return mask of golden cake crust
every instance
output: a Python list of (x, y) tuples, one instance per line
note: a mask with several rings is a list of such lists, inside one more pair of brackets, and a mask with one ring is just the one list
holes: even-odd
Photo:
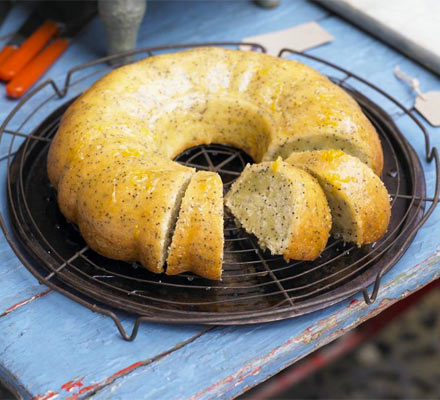
[[(356, 158), (337, 150), (323, 150), (298, 153), (292, 153), (286, 162), (303, 169), (311, 174), (317, 179), (328, 197), (334, 218), (332, 233), (345, 239), (354, 242), (359, 246), (377, 241), (386, 233), (391, 214), (391, 210), (389, 196), (383, 183), (371, 169)], [(336, 214), (345, 214), (345, 220), (335, 224)], [(338, 198), (333, 207), (330, 198)]]
[(138, 261), (153, 272), (161, 272), (169, 242), (168, 236), (173, 227), (182, 196), (194, 171), (171, 160), (182, 151), (196, 145), (215, 143), (235, 146), (245, 151), (257, 162), (274, 159), (279, 155), (286, 157), (293, 151), (327, 148), (339, 148), (359, 158), (380, 175), (382, 168), (382, 150), (376, 132), (357, 104), (348, 94), (311, 68), (297, 62), (258, 53), (214, 48), (201, 48), (193, 50), (156, 56), (116, 69), (97, 82), (73, 103), (66, 112), (50, 148), (47, 165), (49, 178), (57, 190), (60, 208), (66, 217), (78, 225), (88, 244), (99, 253), (116, 259)]
[(220, 281), (222, 272), (223, 248), (224, 241), (223, 228), (223, 186), (220, 176), (216, 173), (204, 171), (199, 171), (193, 176), (184, 196), (182, 202), (177, 224), (173, 236), (168, 256), (166, 274), (173, 275), (188, 271), (206, 278)]

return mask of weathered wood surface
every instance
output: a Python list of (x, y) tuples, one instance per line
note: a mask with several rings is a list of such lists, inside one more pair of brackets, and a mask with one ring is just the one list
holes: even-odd
[[(99, 398), (229, 398), (260, 382), (436, 278), (440, 276), (440, 210), (437, 210), (418, 234), (410, 249), (400, 261), (384, 278), (377, 302), (368, 308), (358, 296), (324, 310), (295, 319), (269, 324), (240, 327), (171, 326), (156, 324), (143, 324), (134, 343), (123, 342), (110, 319), (86, 309), (39, 284), (21, 264), (2, 237), (0, 241), (0, 363), (2, 368), (31, 395), (41, 398), (79, 398), (94, 394)], [(333, 43), (308, 51), (353, 71), (389, 92), (409, 108), (414, 98), (410, 90), (393, 76), (392, 70), (397, 62), (405, 72), (420, 79), (422, 91), (440, 89), (440, 82), (435, 76), (404, 56), (308, 1), (285, 1), (275, 10), (263, 10), (246, 1), (234, 2), (150, 2), (139, 36), (139, 46), (214, 40), (239, 40), (243, 37), (285, 28), (297, 24), (316, 20), (336, 38)], [(101, 22), (96, 20), (75, 42), (47, 74), (61, 84), (68, 68), (104, 55), (104, 31)], [(412, 122), (393, 105), (361, 86), (362, 91), (387, 110), (419, 153), (423, 154), (423, 138)], [(22, 129), (28, 134), (49, 112), (66, 100), (49, 101)], [(0, 30), (0, 36), (13, 30), (26, 15), (26, 9), (16, 7)], [(5, 160), (0, 162), (0, 208), (5, 209)], [(1, 97), (0, 118), (4, 119), (17, 102)], [(429, 192), (433, 191), (433, 167), (423, 161)], [(433, 143), (440, 146), (440, 129), (428, 127)], [(130, 329), (134, 319), (121, 315), (125, 326)], [(0, 158), (9, 150), (2, 139)], [(36, 99), (26, 105), (23, 115), (37, 103)], [(18, 128), (22, 120), (18, 117), (10, 127)], [(85, 88), (91, 81), (86, 79), (80, 86)]]

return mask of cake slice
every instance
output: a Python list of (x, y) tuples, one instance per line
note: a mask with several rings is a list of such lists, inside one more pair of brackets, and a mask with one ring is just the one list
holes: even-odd
[(272, 254), (281, 254), (287, 260), (291, 259), (300, 260), (313, 260), (318, 257), (325, 248), (331, 227), (331, 216), (325, 195), (317, 181), (310, 175), (301, 169), (294, 167), (278, 158), (275, 162), (264, 162), (247, 166), (241, 175), (233, 184), (225, 199), (225, 204), (246, 231), (253, 234), (257, 237), (260, 247), (269, 249)]
[[(121, 145), (116, 143), (103, 147), (91, 146), (85, 151), (83, 159), (75, 163), (76, 168), (70, 168), (65, 171), (58, 185), (58, 195), (61, 211), (73, 222), (77, 224), (82, 235), (90, 247), (103, 256), (125, 261), (140, 261), (144, 267), (155, 273), (163, 272), (171, 237), (177, 218), (182, 198), (195, 170), (146, 152), (141, 158), (136, 151), (121, 151)], [(92, 157), (98, 151), (102, 157)]]
[(177, 222), (168, 254), (166, 274), (173, 275), (188, 271), (208, 279), (221, 280), (224, 241), (223, 228), (223, 188), (220, 176), (216, 173), (204, 171), (198, 171), (192, 178), (183, 198)]
[(386, 233), (391, 213), (389, 196), (383, 183), (377, 175), (365, 164), (358, 159), (339, 150), (322, 150), (316, 151), (292, 153), (286, 161), (290, 164), (303, 169), (312, 175), (318, 180), (326, 195), (331, 209), (333, 223), (332, 232), (334, 236), (341, 237), (348, 242), (354, 242), (359, 246), (377, 241)]

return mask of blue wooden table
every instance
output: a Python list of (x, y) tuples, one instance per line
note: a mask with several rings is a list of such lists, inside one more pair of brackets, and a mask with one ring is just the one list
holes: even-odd
[[(234, 327), (174, 326), (143, 323), (135, 342), (122, 341), (112, 320), (98, 313), (94, 313), (39, 284), (17, 259), (4, 238), (0, 238), (0, 374), (11, 382), (26, 396), (42, 399), (59, 398), (75, 399), (93, 395), (97, 398), (152, 399), (181, 399), (232, 398), (334, 339), (440, 276), (440, 207), (419, 232), (409, 250), (394, 268), (384, 276), (377, 301), (368, 307), (359, 295), (326, 309), (302, 317), (269, 324)], [(309, 2), (285, 0), (274, 10), (262, 10), (248, 1), (194, 2), (149, 2), (147, 14), (141, 29), (138, 46), (217, 40), (239, 40), (244, 37), (276, 30), (311, 21), (317, 21), (336, 38), (333, 43), (308, 51), (355, 72), (390, 93), (408, 107), (413, 105), (413, 93), (403, 84), (395, 79), (392, 72), (395, 64), (408, 73), (420, 79), (422, 91), (440, 89), (439, 79), (421, 66), (325, 10)], [(104, 31), (101, 21), (95, 20), (70, 47), (46, 75), (61, 83), (68, 68), (102, 56), (105, 52)], [(389, 113), (419, 154), (423, 155), (424, 145), (422, 136), (410, 119), (392, 104), (363, 88), (363, 93), (371, 97)], [(15, 30), (29, 11), (25, 6), (14, 8), (1, 28), (0, 36)], [(4, 212), (6, 161), (0, 158), (0, 205)], [(422, 160), (428, 188), (428, 195), (432, 195), (435, 175), (433, 166)], [(0, 119), (4, 119), (17, 103), (0, 95)], [(440, 146), (440, 129), (427, 126), (433, 144)], [(46, 114), (45, 107), (26, 125), (28, 133)], [(132, 318), (120, 315), (124, 325), (129, 331), (133, 323)], [(2, 139), (1, 158), (8, 150)], [(55, 107), (63, 101), (54, 100)]]

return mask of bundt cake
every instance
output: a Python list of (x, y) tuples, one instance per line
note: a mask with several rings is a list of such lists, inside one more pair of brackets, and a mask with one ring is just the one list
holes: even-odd
[(383, 183), (373, 171), (358, 159), (339, 150), (323, 150), (297, 153), (292, 153), (286, 162), (297, 167), (304, 169), (316, 178), (326, 194), (332, 214), (332, 234), (337, 237), (342, 237), (344, 241), (355, 243), (359, 246), (377, 241), (386, 233), (391, 213), (389, 196)]
[(223, 186), (220, 176), (216, 173), (205, 171), (199, 171), (193, 176), (182, 201), (177, 223), (173, 236), (167, 260), (167, 275), (173, 275), (188, 271), (212, 280), (220, 280), (222, 271), (223, 249), (224, 236), (223, 231)]
[[(162, 272), (183, 196), (195, 171), (172, 160), (185, 149), (202, 144), (218, 143), (237, 147), (249, 154), (255, 162), (274, 161), (279, 155), (285, 159), (294, 151), (339, 149), (359, 159), (380, 176), (383, 162), (382, 149), (376, 132), (355, 101), (343, 90), (313, 69), (295, 61), (278, 58), (259, 53), (208, 47), (151, 57), (117, 69), (102, 78), (76, 100), (66, 112), (48, 153), (48, 176), (58, 193), (58, 203), (63, 214), (77, 225), (90, 247), (105, 256), (121, 260), (140, 261), (149, 271)], [(208, 213), (205, 217), (208, 225), (213, 217)], [(304, 249), (301, 254), (315, 253)], [(308, 225), (302, 216), (304, 230)], [(281, 170), (291, 169), (283, 164)], [(294, 174), (305, 176), (303, 171)], [(182, 231), (187, 224), (180, 224)]]
[(281, 254), (287, 260), (291, 259), (300, 260), (313, 260), (321, 254), (326, 245), (331, 227), (331, 215), (327, 200), (322, 189), (315, 178), (302, 170), (282, 161), (280, 157), (276, 161), (247, 165), (240, 177), (233, 183), (225, 199), (225, 204), (246, 231), (255, 235), (258, 239), (259, 246), (264, 249), (268, 248), (272, 254)]
[(173, 162), (151, 154), (146, 155), (140, 150), (137, 154), (135, 148), (116, 143), (104, 146), (100, 144), (88, 146), (73, 161), (75, 167), (66, 169), (58, 187), (58, 201), (61, 211), (68, 219), (77, 223), (80, 231), (89, 246), (106, 257), (124, 260), (138, 260), (152, 271), (158, 273), (162, 272), (175, 223), (179, 210), (180, 203), (194, 170), (180, 166), (175, 166)]

